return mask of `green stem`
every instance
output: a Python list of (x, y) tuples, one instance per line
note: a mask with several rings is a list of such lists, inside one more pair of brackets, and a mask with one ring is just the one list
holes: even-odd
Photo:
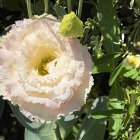
[(48, 13), (48, 4), (49, 0), (44, 0), (45, 8), (45, 9), (44, 13)]
[(67, 0), (68, 12), (69, 14), (72, 10), (71, 0)]
[(32, 0), (26, 0), (27, 8), (29, 18), (32, 18), (33, 15), (32, 14), (31, 1)]
[(78, 13), (78, 17), (81, 18), (82, 8), (83, 4), (83, 0), (79, 0)]

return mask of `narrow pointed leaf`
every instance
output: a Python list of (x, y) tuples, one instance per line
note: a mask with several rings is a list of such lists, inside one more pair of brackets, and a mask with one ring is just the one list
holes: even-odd
[(110, 87), (114, 82), (120, 73), (124, 66), (126, 61), (126, 60), (125, 58), (113, 72), (110, 77), (109, 82)]
[(106, 127), (106, 119), (96, 119), (92, 118), (92, 113), (98, 111), (102, 111), (107, 110), (107, 99), (108, 101), (107, 97), (100, 97), (95, 100), (91, 109), (85, 118), (83, 122), (79, 131), (75, 140), (92, 140), (96, 139), (99, 140), (103, 140), (104, 138), (105, 131)]
[[(122, 89), (121, 88), (120, 84), (119, 84), (117, 80), (112, 86), (109, 97), (109, 103), (108, 108), (111, 109), (119, 109), (124, 110), (124, 94)], [(112, 138), (116, 138), (117, 134), (118, 134), (122, 124), (123, 118), (124, 113), (119, 113), (121, 114), (116, 114), (110, 117), (109, 122), (109, 132), (112, 137)]]

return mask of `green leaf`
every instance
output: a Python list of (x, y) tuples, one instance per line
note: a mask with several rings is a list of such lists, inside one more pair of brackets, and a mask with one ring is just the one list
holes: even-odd
[(17, 119), (23, 126), (29, 130), (35, 132), (33, 131), (38, 131), (38, 130), (43, 124), (42, 123), (38, 123), (37, 125), (37, 123), (35, 124), (32, 122), (22, 114), (19, 110), (18, 106), (16, 106), (12, 105), (9, 101), (9, 104), (13, 112)]
[(140, 74), (136, 71), (132, 76), (131, 78), (133, 79), (137, 79), (137, 78), (139, 75)]
[(39, 137), (39, 136), (32, 132), (27, 129), (25, 129), (24, 138), (24, 140), (41, 140)]
[(63, 117), (59, 120), (57, 122), (58, 125), (60, 130), (60, 134), (62, 138), (63, 139), (64, 139), (68, 136), (72, 129), (74, 125), (78, 120), (82, 113), (83, 108), (81, 111), (77, 111), (72, 113), (72, 114), (65, 117)]
[[(121, 88), (119, 83), (118, 82), (117, 80), (112, 86), (109, 96), (109, 103), (108, 108), (111, 109), (122, 109), (123, 111), (124, 107), (124, 94), (122, 89)], [(121, 127), (122, 123), (123, 114), (117, 114), (115, 115), (111, 117), (110, 116), (109, 125), (109, 131), (110, 135), (114, 138), (116, 137)]]
[(111, 72), (112, 69), (111, 64), (107, 63), (109, 64), (103, 65), (105, 66), (100, 65), (98, 66), (94, 65), (92, 70), (93, 74), (95, 74), (107, 72)]
[(94, 60), (94, 63), (100, 65), (104, 65), (111, 61), (113, 61), (111, 60), (118, 57), (123, 53), (121, 52), (114, 52), (116, 53), (107, 54), (102, 56), (101, 58), (97, 59)]
[(92, 118), (92, 115), (91, 114), (96, 111), (102, 111), (107, 110), (107, 99), (108, 101), (107, 97), (103, 96), (105, 97), (100, 97), (95, 100), (91, 109), (84, 119), (80, 129), (77, 136), (75, 140), (93, 140), (95, 138), (97, 140), (103, 140), (104, 138), (105, 131), (106, 127), (106, 119), (96, 119)]
[(130, 119), (134, 113), (136, 108), (136, 102), (135, 101), (131, 103), (127, 112), (127, 113), (124, 123), (124, 128), (126, 128), (128, 123), (129, 123)]
[(128, 86), (125, 88), (125, 92), (128, 94), (140, 94), (140, 89), (135, 88), (137, 89), (132, 89), (132, 88)]
[(134, 67), (130, 65), (126, 65), (125, 68), (127, 70), (131, 70), (133, 67), (134, 69)]
[(54, 7), (55, 13), (56, 11), (57, 16), (61, 21), (63, 17), (63, 16), (67, 14), (64, 8), (65, 7), (55, 5)]
[(140, 81), (140, 76), (139, 76), (135, 79), (138, 81)]
[(134, 75), (136, 72), (137, 74), (137, 70), (134, 68), (130, 70), (123, 75), (126, 77), (130, 77)]
[(124, 59), (113, 72), (110, 77), (109, 82), (110, 87), (115, 81), (118, 76), (122, 70), (125, 64), (126, 60), (127, 59)]
[(111, 72), (112, 68), (112, 67), (111, 63), (112, 59), (119, 57), (121, 54), (121, 52), (115, 52), (117, 53), (107, 54), (102, 57), (98, 59), (94, 59), (93, 57), (94, 66), (93, 67), (93, 74), (95, 74), (105, 72)]
[(127, 72), (124, 73), (123, 76), (133, 79), (139, 81), (140, 79), (140, 70), (134, 67), (130, 67), (129, 70), (127, 66), (126, 68)]
[(112, 0), (105, 0), (107, 1), (102, 0), (98, 0), (97, 6), (98, 8), (98, 14), (97, 14), (100, 25), (101, 26), (99, 26), (103, 35), (104, 39), (104, 44), (106, 51), (108, 54), (112, 53), (116, 51), (119, 51), (119, 45), (116, 45), (112, 42), (117, 42), (119, 41), (119, 37), (120, 31), (117, 18), (115, 8), (114, 9)]
[(132, 138), (132, 140), (139, 140), (140, 138), (140, 127), (138, 127), (134, 134)]
[(98, 119), (106, 118), (111, 117), (117, 114), (121, 114), (125, 112), (121, 109), (111, 109), (109, 110), (97, 112), (94, 112), (92, 115), (93, 118)]
[(0, 99), (0, 119), (4, 110), (4, 107), (5, 103), (3, 99), (2, 98), (1, 96)]
[(49, 124), (45, 124), (40, 128), (37, 130), (39, 131), (33, 132), (27, 129), (25, 129), (25, 135), (24, 133), (25, 140), (32, 140), (30, 139), (35, 140), (58, 140), (60, 139), (56, 137), (56, 132), (55, 134), (56, 128), (57, 127), (55, 123), (51, 123)]

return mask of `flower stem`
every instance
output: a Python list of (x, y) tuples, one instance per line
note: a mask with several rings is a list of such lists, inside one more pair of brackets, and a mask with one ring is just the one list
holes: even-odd
[(44, 0), (45, 8), (44, 13), (48, 13), (48, 4), (49, 0)]
[(29, 18), (32, 18), (33, 15), (32, 14), (31, 1), (32, 0), (26, 0), (27, 8)]
[(69, 14), (72, 10), (71, 0), (67, 0), (68, 12)]
[(78, 17), (81, 18), (82, 8), (83, 4), (83, 0), (79, 0), (78, 11)]

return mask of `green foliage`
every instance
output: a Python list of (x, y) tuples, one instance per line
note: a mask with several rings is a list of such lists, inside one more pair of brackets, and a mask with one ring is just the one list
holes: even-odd
[(101, 58), (97, 58), (93, 57), (95, 67), (94, 65), (93, 70), (93, 74), (95, 74), (105, 72), (111, 72), (112, 68), (111, 64), (112, 60), (112, 58), (117, 58), (122, 54), (118, 52), (115, 53), (103, 55)]
[[(92, 70), (95, 84), (88, 96), (86, 103), (80, 111), (77, 111), (65, 117), (61, 117), (58, 121), (50, 124), (32, 122), (20, 113), (19, 108), (9, 103), (12, 110), (17, 119), (25, 128), (25, 132), (24, 136), (25, 140), (98, 140), (103, 140), (108, 139), (113, 140), (127, 140), (129, 139), (136, 140), (140, 139), (140, 129), (139, 125), (140, 113), (140, 67), (135, 67), (127, 63), (127, 55), (134, 55), (140, 54), (140, 7), (139, 0), (94, 0), (84, 0), (83, 5), (81, 19), (76, 19), (76, 23), (71, 29), (67, 26), (73, 22), (65, 22), (64, 36), (73, 37), (80, 37), (80, 40), (84, 47), (87, 47), (91, 55), (93, 62), (93, 66)], [(9, 25), (13, 24), (17, 20), (27, 18), (27, 11), (25, 1), (15, 0), (0, 0), (0, 34), (2, 35), (11, 29)], [(49, 2), (49, 14), (56, 15), (60, 22), (68, 12), (67, 1), (59, 0), (55, 1), (51, 0)], [(43, 14), (44, 10), (44, 4), (43, 0), (32, 0), (32, 10), (33, 14)], [(72, 0), (72, 10), (77, 14), (79, 0)], [(1, 118), (4, 108), (4, 100), (0, 98), (0, 116)], [(78, 22), (81, 20), (85, 24), (81, 26)], [(65, 32), (67, 28), (70, 31)]]
[(35, 125), (33, 124), (35, 123), (33, 123), (20, 112), (18, 106), (16, 106), (12, 105), (9, 101), (9, 104), (18, 121), (27, 129), (31, 131), (38, 131), (38, 129), (43, 125), (41, 124), (37, 125), (39, 124)]
[(122, 114), (123, 112), (123, 110), (121, 109), (111, 109), (109, 110), (97, 112), (94, 112), (92, 115), (93, 118), (98, 119), (107, 118), (112, 117), (117, 114)]
[(37, 132), (32, 132), (29, 130), (25, 129), (25, 136), (24, 134), (25, 140), (32, 140), (30, 139), (37, 140), (58, 140), (58, 138), (56, 136), (55, 131), (56, 127), (57, 127), (55, 123), (50, 123), (52, 124), (44, 124), (40, 129), (39, 128)]
[(107, 101), (108, 101), (107, 97), (99, 97), (101, 98), (97, 98), (94, 102), (91, 108), (83, 121), (83, 122), (79, 131), (75, 140), (93, 140), (94, 138), (98, 140), (103, 140), (104, 134), (105, 134), (106, 124), (106, 119), (102, 118), (104, 119), (94, 119), (91, 114), (95, 113), (94, 112), (107, 110)]
[(111, 75), (109, 81), (109, 85), (111, 86), (115, 81), (122, 70), (123, 69), (126, 62), (126, 59), (125, 59), (119, 64), (120, 65), (116, 67), (116, 68)]
[(128, 109), (126, 117), (124, 123), (124, 128), (126, 128), (128, 123), (129, 123), (130, 119), (134, 113), (136, 108), (136, 104), (135, 100), (133, 101), (132, 102), (130, 105), (129, 109)]
[(58, 18), (62, 20), (63, 16), (67, 14), (66, 13), (65, 9), (61, 6), (59, 6), (55, 5), (54, 8), (54, 9), (56, 13)]
[(63, 117), (59, 120), (57, 122), (60, 132), (60, 134), (63, 140), (64, 139), (71, 133), (69, 132), (71, 132), (74, 125), (75, 123), (76, 125), (76, 123), (79, 119), (82, 113), (82, 110), (78, 112), (74, 112), (74, 113), (69, 115), (65, 117)]
[[(118, 82), (116, 80), (115, 82), (112, 86), (109, 97), (109, 109), (122, 109), (123, 111), (124, 107), (124, 94)], [(117, 114), (112, 117), (112, 119), (110, 119), (109, 124), (109, 132), (113, 139), (117, 139), (116, 138), (118, 134), (121, 129), (121, 127), (123, 119), (123, 114), (121, 113), (122, 114)]]
[(140, 137), (140, 127), (138, 129), (137, 127), (136, 133), (135, 131), (133, 138), (132, 136), (132, 140), (138, 140)]
[(130, 66), (126, 66), (126, 69), (123, 75), (125, 77), (130, 78), (134, 80), (139, 81), (140, 79), (140, 70), (137, 68)]
[(99, 26), (103, 35), (104, 39), (104, 46), (107, 53), (111, 53), (117, 51), (119, 51), (119, 46), (118, 46), (112, 43), (114, 42), (118, 42), (119, 38), (120, 31), (117, 18), (115, 11), (115, 9), (113, 7), (112, 0), (107, 0), (105, 4), (104, 0), (98, 0), (98, 12), (97, 14), (100, 26)]

